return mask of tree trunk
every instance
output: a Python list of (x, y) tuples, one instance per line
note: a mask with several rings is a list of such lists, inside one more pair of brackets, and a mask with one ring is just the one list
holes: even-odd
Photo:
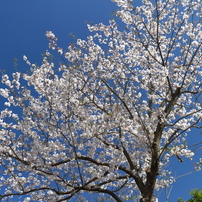
[(146, 197), (140, 199), (140, 202), (157, 202), (156, 198), (155, 198), (153, 195), (151, 199), (150, 199)]

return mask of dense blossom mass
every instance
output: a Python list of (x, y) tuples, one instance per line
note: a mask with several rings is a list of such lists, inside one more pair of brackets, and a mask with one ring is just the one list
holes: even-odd
[[(79, 39), (65, 50), (57, 46), (57, 37), (50, 31), (45, 32), (49, 42), (50, 51), (46, 51), (41, 67), (31, 63), (26, 56), (22, 56), (30, 67), (30, 72), (25, 74), (19, 72), (13, 73), (11, 80), (5, 73), (2, 78), (2, 82), (6, 87), (0, 89), (0, 95), (7, 99), (5, 108), (0, 115), (0, 170), (1, 174), (0, 183), (4, 194), (0, 195), (1, 201), (6, 201), (13, 197), (23, 197), (23, 201), (69, 201), (73, 200), (90, 201), (89, 195), (93, 194), (98, 199), (105, 201), (132, 201), (151, 202), (158, 201), (153, 192), (168, 186), (173, 183), (175, 179), (166, 167), (172, 156), (176, 156), (181, 161), (186, 157), (191, 159), (194, 154), (188, 147), (186, 137), (191, 129), (201, 127), (202, 109), (201, 99), (202, 87), (202, 8), (200, 0), (143, 0), (139, 7), (133, 0), (112, 0), (121, 8), (116, 12), (117, 20), (110, 20), (109, 25), (99, 24), (88, 24), (88, 29), (92, 34), (85, 40)], [(58, 65), (53, 63), (52, 50), (58, 51), (61, 61)], [(118, 29), (118, 23), (124, 24), (125, 28)], [(197, 162), (196, 169), (200, 169), (201, 162)], [(16, 108), (21, 113), (16, 114)]]

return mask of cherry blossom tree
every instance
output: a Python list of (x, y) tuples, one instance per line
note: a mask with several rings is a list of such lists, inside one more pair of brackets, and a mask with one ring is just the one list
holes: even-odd
[[(1, 201), (7, 201), (14, 196), (23, 197), (24, 202), (33, 201), (91, 201), (90, 196), (96, 196), (93, 200), (114, 201), (120, 202), (127, 201), (153, 202), (158, 201), (154, 193), (162, 188), (166, 187), (173, 183), (175, 179), (170, 171), (166, 167), (173, 155), (181, 161), (186, 157), (191, 159), (194, 154), (189, 148), (186, 139), (192, 128), (201, 128), (202, 108), (201, 102), (202, 82), (202, 8), (200, 0), (142, 0), (142, 4), (138, 7), (133, 0), (112, 0), (121, 8), (116, 12), (117, 20), (110, 20), (109, 25), (100, 24), (88, 25), (91, 35), (85, 40), (78, 39), (65, 50), (57, 46), (57, 37), (50, 31), (45, 32), (49, 42), (50, 51), (46, 51), (41, 65), (31, 64), (27, 57), (23, 57), (30, 67), (30, 72), (23, 74), (19, 72), (13, 73), (12, 78), (5, 74), (1, 77), (5, 87), (0, 89), (0, 95), (7, 99), (5, 109), (1, 111), (0, 120), (1, 129), (0, 134), (0, 169)], [(51, 56), (54, 50), (59, 53), (60, 63), (55, 63)], [(118, 23), (126, 25), (124, 29), (118, 29)], [(200, 169), (200, 161), (196, 165), (196, 170)]]

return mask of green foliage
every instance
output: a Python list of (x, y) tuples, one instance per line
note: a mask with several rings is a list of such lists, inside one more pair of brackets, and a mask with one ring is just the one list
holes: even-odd
[(186, 201), (183, 201), (182, 198), (179, 198), (177, 202), (202, 202), (202, 190), (196, 189), (192, 189), (194, 190), (191, 190), (190, 194), (192, 198)]

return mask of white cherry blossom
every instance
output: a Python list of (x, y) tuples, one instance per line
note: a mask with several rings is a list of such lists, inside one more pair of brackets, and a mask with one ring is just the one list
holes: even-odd
[[(111, 200), (121, 202), (125, 200), (150, 202), (159, 201), (153, 193), (175, 182), (175, 177), (166, 167), (171, 158), (177, 158), (182, 163), (186, 157), (190, 160), (194, 157), (194, 152), (190, 150), (185, 138), (193, 128), (201, 128), (202, 108), (201, 102), (202, 84), (201, 42), (202, 38), (201, 13), (202, 9), (200, 1), (194, 0), (190, 1), (184, 0), (180, 4), (172, 0), (160, 0), (154, 1), (142, 0), (142, 4), (138, 7), (133, 0), (113, 0), (120, 8), (116, 14), (118, 21), (110, 20), (108, 25), (101, 24), (87, 25), (91, 35), (85, 40), (78, 39), (65, 50), (57, 45), (57, 38), (51, 31), (47, 31), (46, 35), (49, 41), (49, 48), (59, 53), (62, 59), (58, 63), (53, 60), (50, 52), (46, 50), (41, 65), (31, 64), (27, 57), (23, 56), (24, 61), (30, 66), (30, 73), (14, 72), (11, 79), (5, 73), (2, 77), (2, 83), (5, 87), (0, 89), (0, 94), (5, 100), (5, 109), (0, 112), (0, 127), (1, 175), (0, 182), (3, 192), (0, 196), (1, 201), (6, 201), (13, 196), (27, 195), (24, 201), (74, 201), (77, 196), (85, 198), (85, 192), (92, 193), (97, 193), (102, 200)], [(119, 19), (126, 25), (125, 30), (118, 30), (118, 24)], [(195, 163), (195, 170), (200, 170), (202, 160)], [(20, 113), (16, 115), (16, 109), (21, 109)]]

